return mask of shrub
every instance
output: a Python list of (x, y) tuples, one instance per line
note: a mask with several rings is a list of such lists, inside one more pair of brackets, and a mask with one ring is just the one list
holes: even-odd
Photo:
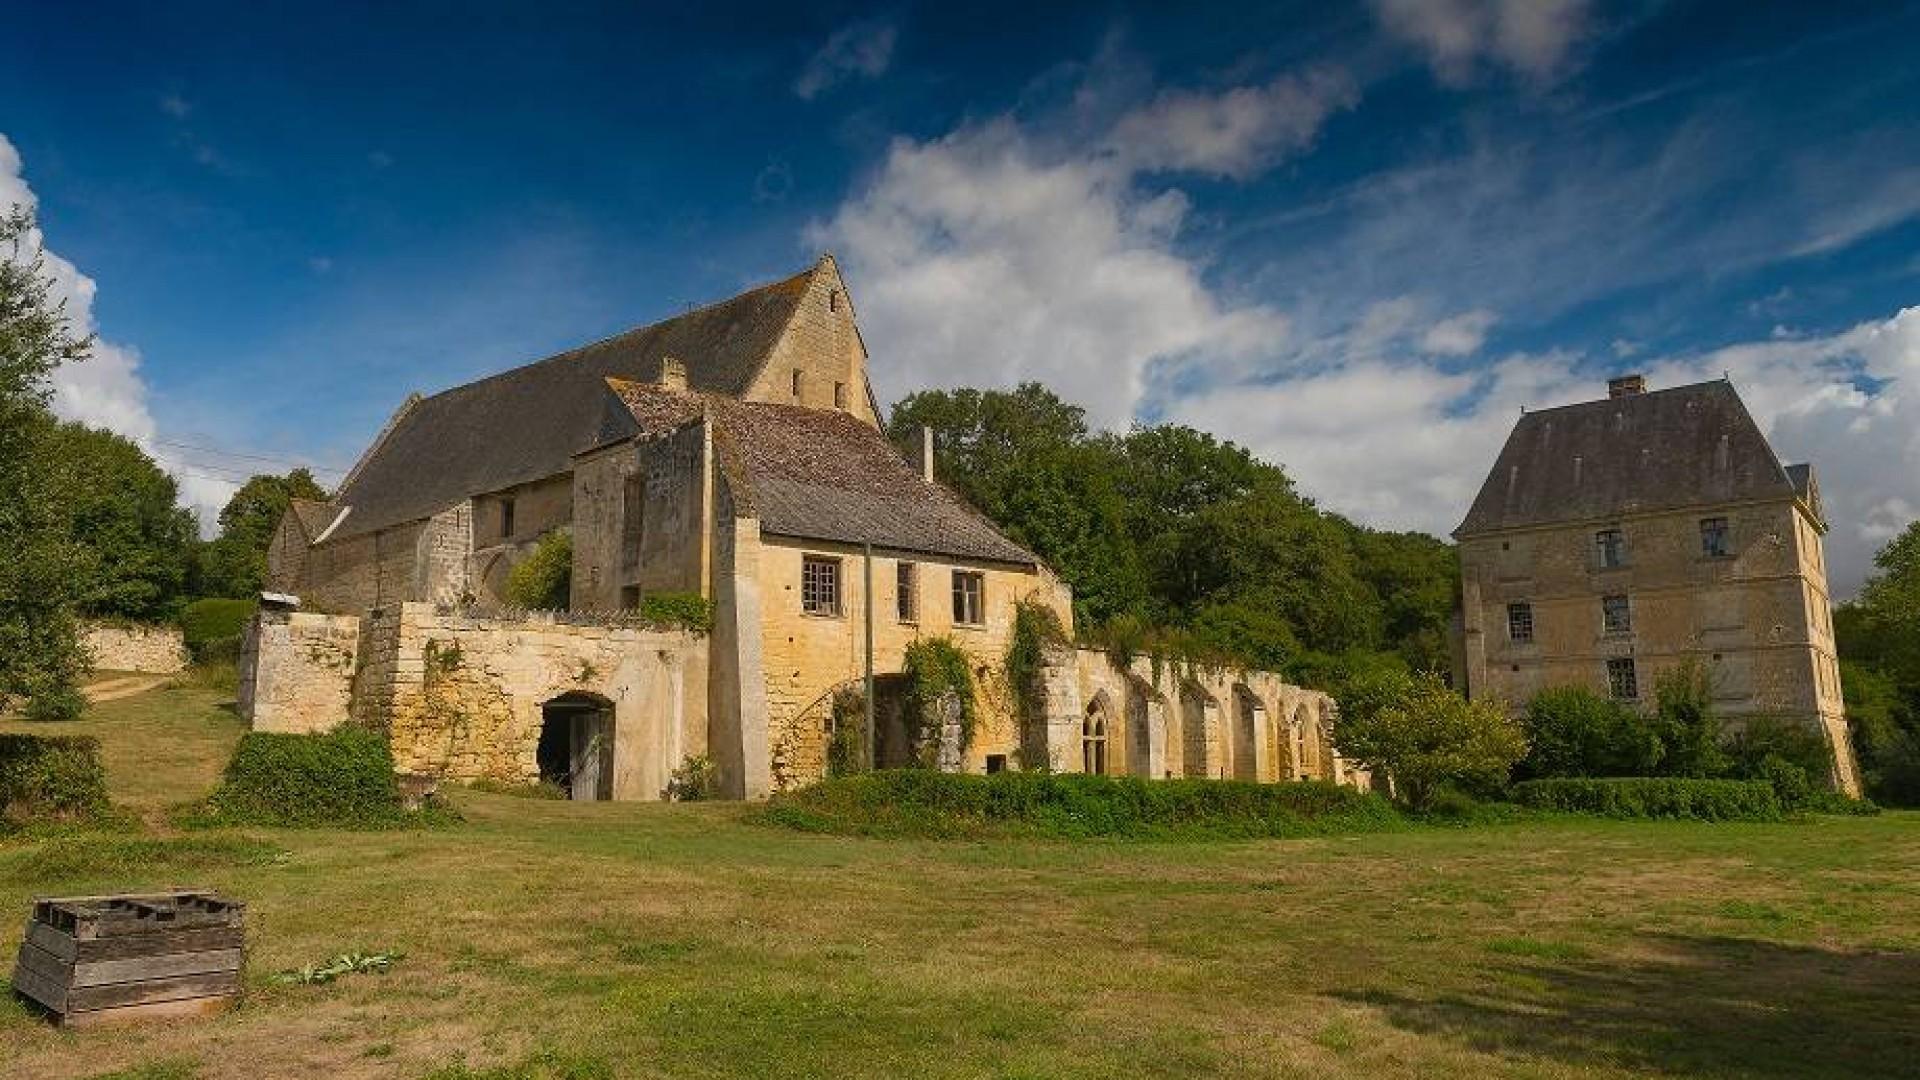
[(1756, 781), (1660, 777), (1656, 778), (1569, 778), (1530, 780), (1514, 785), (1512, 795), (1519, 804), (1535, 809), (1618, 818), (1655, 818), (1709, 821), (1772, 821), (1781, 819), (1782, 807), (1771, 783)]
[(948, 708), (957, 708), (960, 731), (959, 747), (963, 751), (971, 744), (977, 719), (977, 698), (971, 663), (968, 655), (947, 637), (917, 638), (904, 651), (903, 672), (907, 679), (905, 707), (909, 739), (917, 749), (924, 765), (936, 765), (942, 734), (942, 720)]
[(643, 619), (653, 623), (678, 627), (700, 634), (710, 633), (713, 623), (712, 605), (706, 598), (695, 592), (662, 592), (648, 594), (642, 598), (639, 613)]
[(503, 593), (509, 604), (530, 609), (566, 609), (570, 602), (570, 582), (572, 558), (571, 535), (564, 530), (554, 530), (541, 537), (530, 554), (512, 567), (508, 574)]
[(1530, 701), (1524, 719), (1529, 751), (1514, 771), (1523, 778), (1629, 776), (1649, 775), (1664, 753), (1659, 737), (1648, 720), (1616, 701), (1580, 686), (1545, 689)]
[(183, 639), (192, 660), (197, 664), (237, 663), (242, 636), (257, 607), (257, 600), (210, 598), (192, 602), (182, 608), (179, 618)]
[(84, 819), (98, 816), (108, 810), (105, 770), (100, 757), (98, 741), (91, 737), (53, 737), (26, 735), (0, 735), (0, 817), (16, 822)]
[(1663, 750), (1657, 769), (1658, 775), (1700, 778), (1722, 775), (1726, 768), (1726, 759), (1719, 744), (1720, 724), (1712, 709), (1712, 686), (1706, 670), (1695, 660), (1690, 660), (1656, 678), (1656, 710), (1654, 722)]
[(385, 735), (361, 727), (343, 727), (326, 734), (249, 733), (242, 737), (209, 804), (218, 821), (264, 825), (315, 826), (327, 825), (374, 826), (397, 822), (405, 818), (390, 748)]
[(1271, 784), (1200, 779), (1153, 781), (1138, 778), (1009, 771), (989, 776), (909, 769), (877, 771), (833, 779), (772, 798), (755, 816), (763, 822), (808, 831), (872, 835), (962, 837), (1003, 831), (1069, 837), (1223, 836), (1297, 836), (1394, 828), (1401, 819), (1381, 797), (1322, 782)]
[(1437, 674), (1427, 673), (1412, 678), (1394, 675), (1356, 685), (1343, 702), (1332, 736), (1341, 753), (1381, 776), (1390, 776), (1410, 809), (1423, 810), (1440, 784), (1449, 782), (1468, 787), (1493, 788), (1503, 781), (1510, 766), (1526, 752), (1525, 736), (1519, 724), (1507, 716), (1504, 702), (1467, 700), (1446, 685)]
[(68, 685), (47, 688), (30, 698), (23, 713), (25, 719), (33, 721), (63, 721), (75, 719), (84, 712), (88, 703), (84, 694), (76, 687)]
[(672, 772), (666, 793), (670, 800), (680, 802), (709, 801), (720, 797), (718, 771), (711, 759), (704, 755), (694, 755), (686, 758), (680, 767)]

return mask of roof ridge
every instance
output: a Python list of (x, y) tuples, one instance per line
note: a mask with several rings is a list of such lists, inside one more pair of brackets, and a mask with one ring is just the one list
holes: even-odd
[(1720, 386), (1732, 389), (1731, 383), (1725, 379), (1712, 379), (1618, 396), (1598, 398), (1526, 410), (1524, 415), (1528, 417), (1615, 402), (1648, 398), (1672, 394), (1683, 391), (1693, 391)]

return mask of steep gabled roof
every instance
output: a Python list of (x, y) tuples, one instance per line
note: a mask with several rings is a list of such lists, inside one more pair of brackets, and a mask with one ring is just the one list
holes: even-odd
[(732, 485), (740, 514), (758, 518), (762, 534), (854, 544), (871, 543), (879, 548), (1020, 565), (1039, 565), (1037, 556), (1005, 537), (991, 522), (942, 485), (926, 481), (876, 428), (846, 413), (670, 390), (654, 385), (609, 380), (609, 385), (633, 415), (636, 429), (646, 435), (663, 434), (704, 414), (711, 418), (719, 463)]
[(1501, 529), (1747, 500), (1795, 497), (1795, 486), (1730, 383), (1717, 381), (1611, 398), (1524, 414), (1516, 424), (1464, 521), (1455, 537)]
[(353, 508), (336, 535), (351, 536), (426, 517), (471, 496), (567, 472), (571, 455), (585, 448), (633, 433), (631, 417), (609, 403), (606, 378), (656, 379), (665, 356), (682, 361), (692, 389), (736, 397), (749, 389), (804, 296), (816, 267), (715, 304), (425, 398), (403, 412), (333, 501)]

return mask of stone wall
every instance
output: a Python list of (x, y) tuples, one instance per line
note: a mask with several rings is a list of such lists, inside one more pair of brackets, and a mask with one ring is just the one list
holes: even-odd
[[(820, 271), (809, 278), (808, 288), (781, 338), (772, 349), (758, 379), (744, 396), (748, 400), (801, 405), (822, 409), (836, 408), (835, 383), (843, 387), (841, 407), (853, 416), (878, 426), (867, 384), (866, 353), (859, 334), (845, 284), (832, 260), (826, 260)], [(794, 372), (800, 372), (800, 393), (793, 393)]]
[(144, 625), (88, 624), (81, 629), (81, 644), (96, 669), (157, 674), (176, 674), (187, 666), (188, 659), (181, 630), (173, 625)]
[(254, 731), (304, 733), (331, 731), (350, 717), (350, 696), (360, 638), (361, 618), (263, 607), (248, 627), (242, 647), (238, 706)]
[(614, 799), (661, 799), (671, 774), (687, 757), (707, 754), (707, 642), (689, 633), (626, 625), (609, 620), (572, 622), (547, 612), (510, 617), (483, 617), (421, 604), (406, 604), (374, 621), (363, 657), (367, 668), (356, 689), (364, 719), (391, 731), (397, 767), (402, 771), (453, 779), (531, 782), (539, 778), (536, 754), (542, 723), (542, 705), (568, 693), (606, 701), (614, 718)]

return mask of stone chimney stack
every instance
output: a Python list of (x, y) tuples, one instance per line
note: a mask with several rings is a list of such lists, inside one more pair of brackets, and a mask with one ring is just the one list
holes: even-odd
[(1608, 383), (1609, 398), (1618, 398), (1645, 393), (1645, 376), (1636, 373), (1610, 379)]
[(662, 388), (675, 391), (687, 391), (687, 376), (684, 364), (676, 358), (669, 356), (662, 357), (658, 383)]
[(934, 440), (933, 429), (927, 425), (922, 425), (921, 430), (920, 465), (923, 478), (928, 483), (934, 482)]

